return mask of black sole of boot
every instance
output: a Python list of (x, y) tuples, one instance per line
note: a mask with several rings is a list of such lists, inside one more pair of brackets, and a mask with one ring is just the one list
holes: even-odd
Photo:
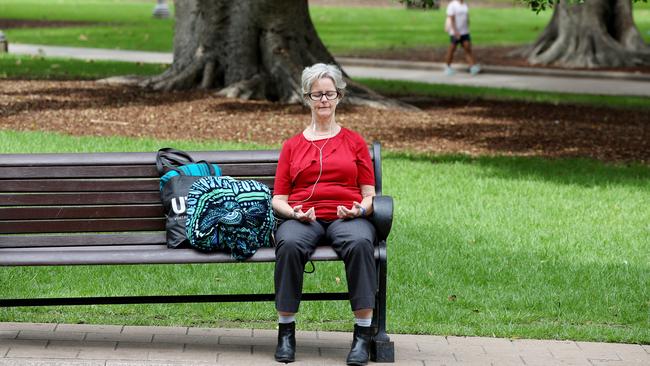
[(284, 364), (289, 363), (295, 362), (295, 358), (275, 358), (275, 359), (277, 362), (286, 363)]

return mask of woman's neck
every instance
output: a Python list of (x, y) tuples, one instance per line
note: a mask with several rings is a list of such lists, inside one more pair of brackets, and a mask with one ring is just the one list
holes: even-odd
[(324, 124), (319, 124), (315, 121), (312, 121), (311, 125), (307, 128), (305, 130), (303, 134), (309, 140), (313, 141), (327, 138), (328, 139), (336, 135), (341, 129), (339, 125), (333, 120)]
[(336, 129), (337, 125), (334, 118), (323, 120), (322, 121), (315, 118), (312, 118), (311, 131), (314, 135), (327, 135), (332, 133)]

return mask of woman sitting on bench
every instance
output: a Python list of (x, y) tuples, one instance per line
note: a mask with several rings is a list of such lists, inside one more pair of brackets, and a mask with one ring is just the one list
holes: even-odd
[(339, 68), (333, 65), (317, 64), (305, 69), (302, 74), (302, 86), (305, 103), (311, 108), (311, 121), (303, 131), (284, 142), (278, 164), (274, 187), (273, 207), (277, 216), (285, 220), (279, 226), (276, 233), (275, 300), (279, 318), (278, 344), (274, 358), (279, 362), (293, 362), (295, 358), (295, 315), (298, 311), (302, 293), (303, 275), (305, 265), (321, 240), (326, 238), (344, 262), (352, 310), (355, 317), (355, 323), (352, 347), (347, 359), (348, 365), (365, 365), (368, 361), (372, 331), (371, 322), (375, 300), (377, 278), (374, 258), (375, 228), (365, 217), (371, 214), (373, 197), (375, 193), (374, 174), (367, 144), (360, 135), (336, 123), (335, 111), (346, 86)]

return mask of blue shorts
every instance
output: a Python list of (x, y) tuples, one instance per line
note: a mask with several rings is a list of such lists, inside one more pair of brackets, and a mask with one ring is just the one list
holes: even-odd
[(465, 35), (461, 35), (459, 39), (457, 39), (453, 36), (450, 36), (450, 43), (453, 44), (457, 45), (461, 44), (465, 41), (471, 42), (470, 34), (463, 34)]

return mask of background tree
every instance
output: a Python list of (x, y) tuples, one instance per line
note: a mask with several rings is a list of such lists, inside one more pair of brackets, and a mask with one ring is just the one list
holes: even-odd
[[(300, 76), (304, 67), (319, 62), (338, 64), (320, 39), (310, 18), (307, 0), (180, 0), (175, 2), (174, 60), (172, 66), (161, 75), (146, 80), (141, 84), (157, 90), (172, 90), (196, 88), (219, 88), (221, 95), (246, 99), (265, 99), (287, 103), (302, 103)], [(379, 107), (393, 107), (406, 105), (385, 98), (347, 78), (348, 92), (345, 101), (349, 103)]]
[[(515, 51), (514, 55), (526, 57), (529, 63), (534, 64), (592, 68), (601, 67), (627, 67), (641, 65), (650, 65), (650, 48), (645, 43), (633, 20), (632, 0), (520, 0), (537, 12), (551, 8), (555, 8), (550, 22), (533, 44)], [(400, 0), (423, 7), (432, 7), (435, 0)]]
[[(584, 67), (588, 68), (605, 67), (625, 67), (641, 65), (650, 65), (650, 48), (645, 43), (633, 20), (632, 0), (586, 0), (579, 2), (575, 1), (559, 0), (554, 8), (554, 12), (550, 22), (534, 43), (517, 51), (516, 54), (526, 57), (531, 64), (554, 65), (566, 67)], [(535, 10), (539, 11), (554, 5), (552, 0), (524, 0)]]

